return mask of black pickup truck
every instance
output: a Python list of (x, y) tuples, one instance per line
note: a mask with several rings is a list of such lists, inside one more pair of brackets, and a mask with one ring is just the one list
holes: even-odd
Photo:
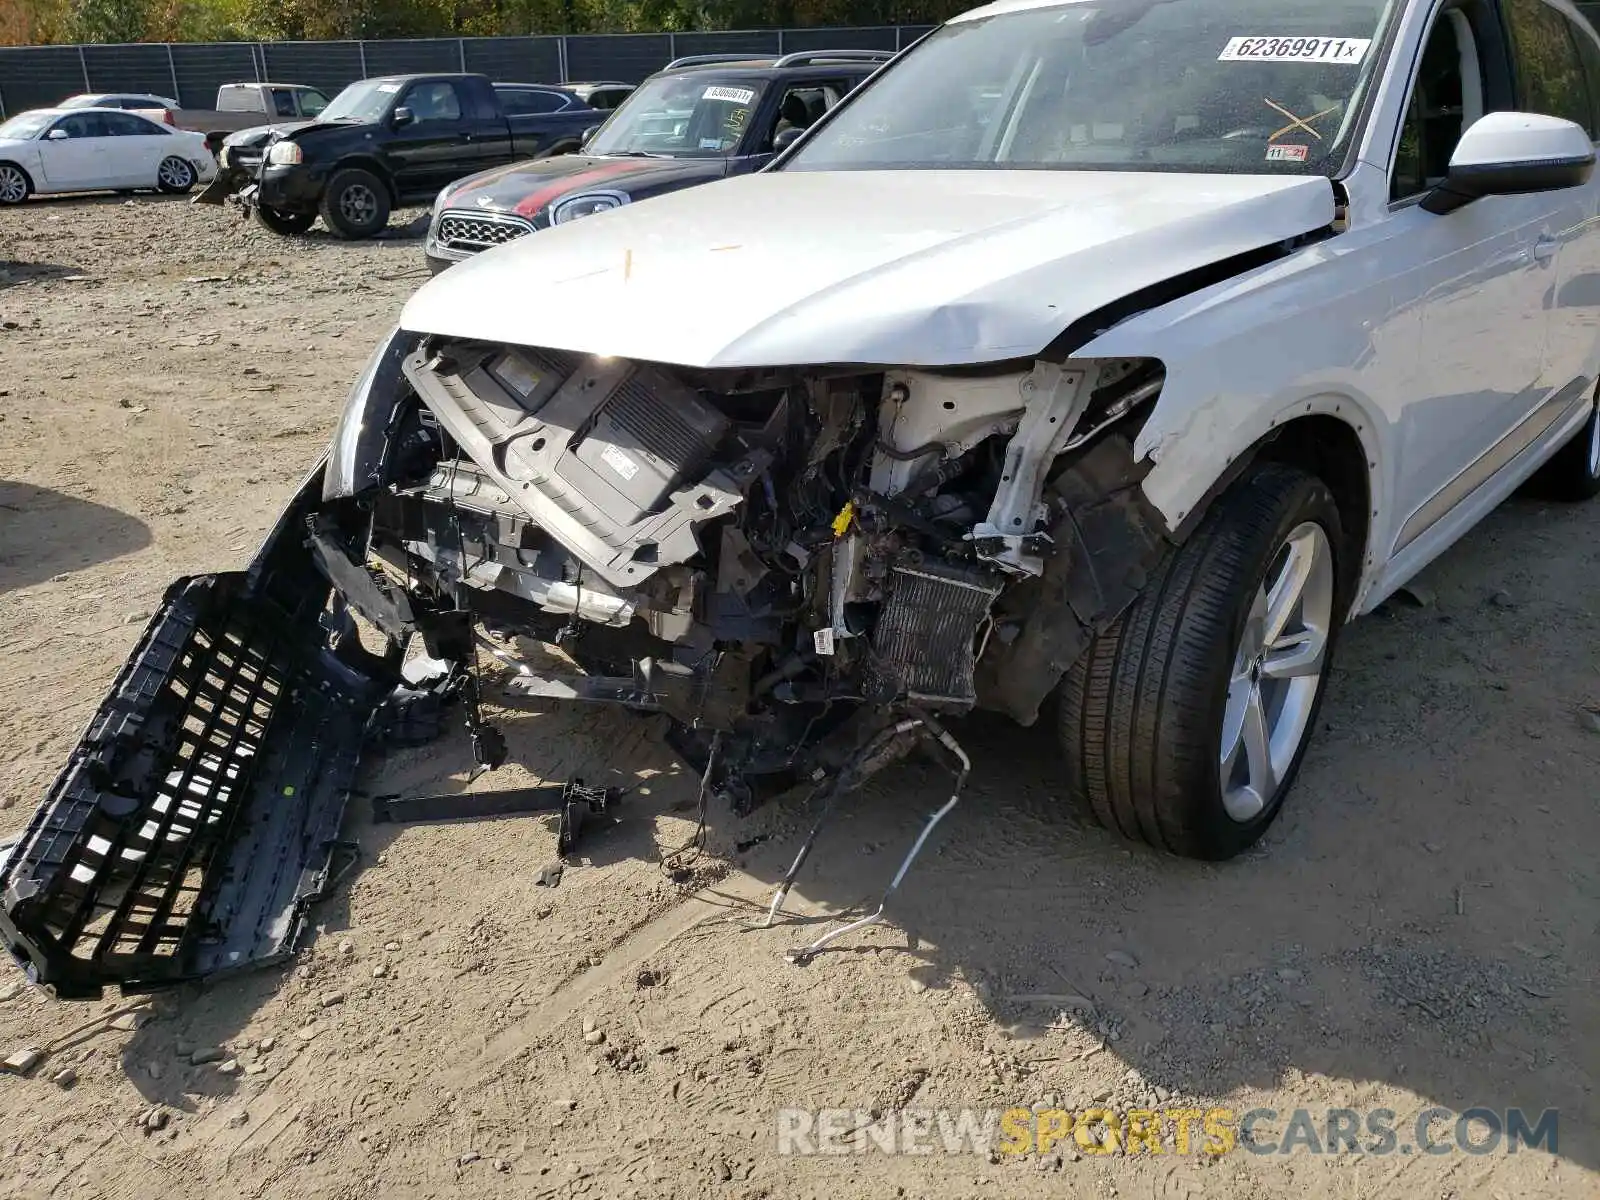
[[(385, 228), (392, 206), (430, 201), (446, 183), (491, 167), (577, 148), (585, 132), (607, 116), (558, 89), (525, 84), (500, 84), (478, 74), (427, 74), (366, 79), (347, 86), (314, 120), (264, 126), (235, 133), (223, 142), (217, 178), (195, 201), (220, 204), (231, 198), (253, 211), (264, 225), (281, 234), (299, 234), (309, 229), (319, 215), (332, 233), (345, 238), (367, 238)], [(535, 92), (548, 92), (563, 99), (558, 111), (537, 111), (551, 106), (533, 103)]]

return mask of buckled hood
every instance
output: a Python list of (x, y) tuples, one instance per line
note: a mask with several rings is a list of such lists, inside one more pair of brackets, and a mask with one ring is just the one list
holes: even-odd
[(1328, 178), (1071, 171), (909, 171), (767, 172), (689, 190), (584, 218), (486, 252), (425, 284), (404, 308), (401, 325), (408, 330), (702, 367), (771, 367), (832, 362), (940, 366), (1036, 355), (1073, 321), (1142, 288), (1238, 254), (1326, 227), (1334, 220), (1334, 193)]

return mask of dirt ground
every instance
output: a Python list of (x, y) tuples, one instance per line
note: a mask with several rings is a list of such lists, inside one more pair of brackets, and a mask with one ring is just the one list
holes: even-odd
[[(0, 1195), (188, 1199), (242, 1196), (803, 1197), (965, 1196), (1590, 1198), (1600, 1193), (1600, 1014), (1599, 719), (1599, 511), (1515, 500), (1426, 574), (1419, 598), (1349, 628), (1319, 734), (1287, 812), (1257, 852), (1219, 868), (1176, 861), (1123, 845), (1065, 806), (1049, 733), (973, 718), (956, 729), (978, 764), (970, 790), (910, 878), (892, 920), (800, 969), (782, 954), (879, 889), (947, 782), (933, 767), (904, 766), (879, 778), (826, 834), (789, 907), (797, 919), (764, 931), (758, 916), (811, 816), (797, 798), (741, 821), (716, 810), (693, 884), (674, 885), (659, 860), (690, 837), (695, 789), (648, 721), (562, 707), (504, 718), (516, 762), (478, 787), (541, 777), (644, 784), (553, 890), (534, 882), (555, 851), (548, 820), (392, 829), (352, 804), (348, 824), (364, 862), (316, 913), (317, 930), (295, 967), (158, 997), (148, 1015), (111, 1021), (123, 999), (61, 1004), (0, 966), (0, 1056), (28, 1046), (50, 1054), (30, 1076), (0, 1075)], [(0, 834), (19, 832), (173, 576), (241, 566), (323, 445), (349, 384), (424, 273), (416, 225), (366, 244), (280, 239), (215, 210), (141, 198), (39, 202), (0, 215)], [(1092, 1153), (1069, 1138), (1044, 1154), (780, 1154), (779, 1109), (992, 1110), (1033, 1106), (1271, 1109), (1252, 1142), (1225, 1153)], [(1437, 1156), (1412, 1145), (1416, 1115), (1431, 1108), (1559, 1111), (1557, 1146), (1473, 1154), (1447, 1143)], [(1324, 1132), (1329, 1109), (1392, 1110), (1402, 1153), (1269, 1153), (1299, 1108)], [(470, 762), (461, 738), (373, 764), (367, 791), (449, 787)]]

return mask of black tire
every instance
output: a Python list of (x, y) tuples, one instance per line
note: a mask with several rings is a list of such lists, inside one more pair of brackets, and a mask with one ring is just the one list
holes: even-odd
[(1589, 500), (1600, 494), (1600, 404), (1596, 404), (1578, 433), (1540, 468), (1531, 481), (1531, 490), (1542, 496), (1553, 500), (1576, 503)]
[[(1095, 641), (1062, 683), (1059, 729), (1077, 800), (1108, 829), (1178, 855), (1212, 861), (1231, 858), (1257, 841), (1279, 812), (1315, 726), (1350, 589), (1344, 577), (1346, 553), (1335, 499), (1322, 481), (1290, 466), (1268, 463), (1254, 468), (1218, 500), (1197, 530), (1155, 570), (1147, 590)], [(1254, 819), (1235, 819), (1224, 806), (1221, 754), (1224, 719), (1251, 606), (1292, 533), (1308, 522), (1321, 527), (1330, 553), (1329, 608), (1320, 673), (1310, 685), (1309, 713), (1291, 759)], [(1257, 687), (1258, 668), (1241, 687)]]
[(0, 162), (0, 205), (14, 205), (24, 203), (34, 190), (34, 185), (27, 171), (19, 165), (11, 162)]
[(294, 236), (306, 233), (316, 221), (316, 213), (293, 213), (258, 205), (254, 209), (257, 220), (266, 228), (277, 234), (285, 236)]
[(157, 190), (163, 194), (182, 195), (192, 190), (199, 176), (193, 164), (180, 156), (174, 155), (163, 159), (158, 170)]
[(348, 239), (359, 239), (372, 237), (386, 227), (390, 213), (390, 200), (387, 187), (375, 174), (360, 168), (345, 168), (335, 172), (329, 181), (320, 206), (320, 212), (325, 225), (338, 236)]

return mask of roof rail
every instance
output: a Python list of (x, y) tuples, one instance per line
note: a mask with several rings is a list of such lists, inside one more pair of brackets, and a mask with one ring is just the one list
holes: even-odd
[(836, 61), (860, 61), (885, 62), (894, 57), (896, 52), (885, 50), (834, 50), (791, 53), (780, 57), (771, 65), (775, 67), (786, 67)]
[(716, 63), (757, 60), (766, 57), (758, 53), (720, 53), (718, 54), (700, 54), (681, 57), (670, 61), (662, 70), (671, 70), (686, 66)]

